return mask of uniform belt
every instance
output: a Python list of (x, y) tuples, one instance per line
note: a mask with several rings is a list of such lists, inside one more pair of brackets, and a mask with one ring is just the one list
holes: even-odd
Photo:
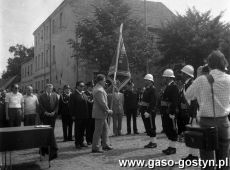
[(149, 105), (149, 103), (145, 102), (141, 101), (143, 102), (140, 102), (140, 106), (143, 106), (148, 107)]
[(161, 101), (161, 106), (166, 106), (167, 108), (170, 104), (170, 103), (165, 101)]
[(186, 104), (182, 103), (181, 104), (181, 109), (188, 109), (188, 106)]

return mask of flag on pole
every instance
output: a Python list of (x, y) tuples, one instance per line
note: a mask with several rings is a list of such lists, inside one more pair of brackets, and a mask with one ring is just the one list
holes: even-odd
[(116, 89), (120, 90), (128, 83), (131, 78), (131, 74), (129, 68), (129, 64), (128, 59), (125, 48), (122, 34), (123, 26), (123, 22), (120, 27), (119, 41), (118, 42), (116, 54), (113, 58), (111, 64), (109, 68), (108, 79), (109, 80), (110, 80), (113, 85), (113, 87), (118, 88)]

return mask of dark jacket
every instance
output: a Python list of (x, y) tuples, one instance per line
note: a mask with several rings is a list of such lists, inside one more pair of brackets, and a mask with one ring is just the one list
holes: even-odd
[(58, 114), (62, 116), (62, 117), (71, 116), (70, 112), (69, 103), (70, 99), (70, 95), (68, 95), (64, 93), (60, 95), (59, 104)]
[(71, 115), (77, 119), (88, 119), (89, 117), (88, 106), (87, 101), (87, 97), (83, 92), (82, 96), (78, 91), (75, 91), (75, 92), (71, 94), (70, 99), (70, 111)]
[(138, 95), (136, 91), (132, 90), (126, 90), (124, 93), (124, 110), (126, 114), (127, 110), (136, 109), (137, 109), (138, 105)]
[(43, 117), (45, 112), (50, 112), (48, 113), (54, 112), (55, 112), (55, 114), (54, 116), (55, 118), (58, 112), (58, 109), (59, 101), (56, 93), (51, 93), (50, 97), (49, 95), (48, 97), (47, 93), (43, 93), (39, 98), (39, 102), (40, 110), (41, 117)]
[(157, 99), (157, 95), (155, 86), (152, 85), (152, 86), (146, 88), (144, 92), (143, 93), (142, 102), (145, 102), (149, 104), (147, 111), (149, 113), (154, 112), (156, 108)]
[(90, 118), (92, 118), (92, 114), (93, 102), (93, 96), (92, 92), (86, 91), (85, 94), (88, 98), (87, 102), (88, 106), (88, 110)]
[(169, 107), (168, 110), (169, 114), (173, 115), (177, 115), (176, 114), (179, 108), (179, 90), (175, 82), (173, 82), (168, 85), (167, 86), (162, 95), (162, 101), (168, 102), (169, 103)]
[(184, 84), (184, 88), (182, 88), (182, 90), (180, 92), (180, 108), (181, 112), (184, 112), (181, 110), (184, 110), (184, 107), (182, 105), (186, 106), (186, 110), (188, 111), (190, 117), (196, 117), (196, 113), (198, 109), (198, 104), (197, 100), (192, 100), (190, 104), (189, 105), (186, 99), (185, 100), (184, 91), (183, 93), (184, 89), (186, 91), (191, 84), (193, 83), (193, 79), (191, 78), (188, 82)]

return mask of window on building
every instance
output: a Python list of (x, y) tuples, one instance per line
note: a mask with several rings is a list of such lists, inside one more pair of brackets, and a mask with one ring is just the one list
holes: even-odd
[(45, 32), (45, 36), (47, 40), (48, 38), (48, 27), (47, 25), (45, 30), (47, 30)]
[(39, 71), (40, 68), (40, 54), (38, 57), (38, 66), (37, 67)]
[(55, 45), (53, 45), (53, 63), (57, 62), (55, 60), (56, 55), (55, 57)]
[(43, 41), (43, 29), (41, 32), (41, 41)]
[(52, 32), (54, 35), (55, 31), (55, 20), (52, 20)]
[(35, 71), (37, 71), (37, 56), (35, 56)]
[(34, 42), (35, 40), (35, 46), (37, 46), (37, 37), (35, 35), (34, 39), (35, 38)]
[(40, 90), (40, 81), (38, 81), (38, 90)]
[(24, 69), (24, 74), (26, 78), (27, 73), (26, 75), (26, 66)]
[(46, 67), (48, 66), (49, 60), (49, 56), (48, 58), (49, 54), (48, 56), (48, 50), (46, 50)]
[(30, 71), (29, 64), (27, 70), (27, 75), (30, 76)]
[(40, 33), (38, 33), (38, 37), (37, 38), (38, 42), (37, 42), (39, 45), (40, 41)]
[(63, 13), (61, 11), (60, 16), (60, 26), (59, 24), (60, 28), (61, 30), (63, 18)]
[(44, 58), (43, 53), (42, 51), (41, 60), (41, 67), (42, 69), (44, 65), (43, 61), (44, 63)]

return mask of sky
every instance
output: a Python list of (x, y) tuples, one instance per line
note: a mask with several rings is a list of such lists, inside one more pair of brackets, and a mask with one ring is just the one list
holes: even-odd
[[(22, 44), (26, 46), (26, 47), (30, 47), (34, 45), (33, 38), (33, 33), (36, 28), (59, 6), (63, 0), (0, 0), (0, 62), (0, 78), (3, 70), (6, 70), (7, 63), (7, 59), (13, 55), (8, 52), (9, 47), (18, 44)], [(201, 12), (204, 12), (208, 10), (212, 11), (211, 15), (216, 16), (222, 11), (224, 11), (223, 22), (230, 22), (230, 0), (150, 0), (152, 1), (161, 2), (167, 7), (174, 13), (178, 12), (178, 13), (183, 15), (187, 9), (194, 6), (198, 10)]]

